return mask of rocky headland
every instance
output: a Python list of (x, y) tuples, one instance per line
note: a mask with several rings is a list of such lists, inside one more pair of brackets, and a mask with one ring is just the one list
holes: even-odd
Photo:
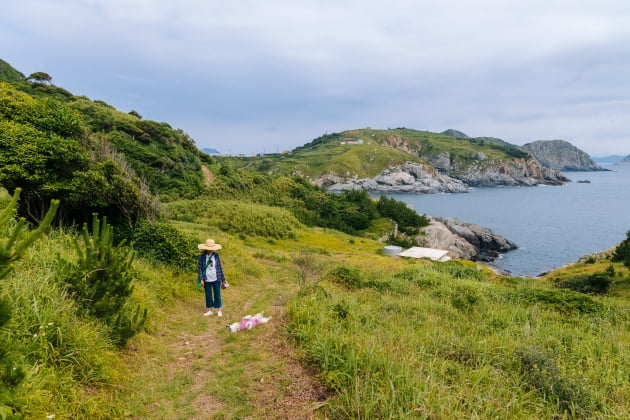
[(523, 148), (528, 151), (545, 167), (562, 171), (606, 171), (601, 166), (591, 159), (589, 155), (571, 144), (563, 140), (540, 140), (523, 145)]
[(500, 254), (519, 248), (516, 244), (488, 228), (476, 224), (464, 222), (456, 218), (444, 218), (427, 216), (431, 224), (421, 229), (420, 233), (416, 238), (418, 245), (424, 247), (448, 250), (451, 258), (464, 259), (485, 262), (493, 262)]
[(362, 190), (385, 193), (455, 193), (468, 191), (468, 186), (461, 181), (439, 172), (432, 166), (412, 162), (408, 162), (402, 165), (394, 167), (389, 167), (373, 178), (341, 177), (334, 174), (326, 174), (315, 180), (315, 184), (320, 186), (331, 192), (338, 192), (348, 190)]
[(543, 167), (534, 158), (496, 161), (491, 161), (482, 153), (474, 153), (469, 157), (476, 162), (464, 169), (459, 168), (451, 163), (451, 158), (448, 153), (442, 153), (436, 156), (428, 156), (428, 164), (408, 162), (401, 165), (388, 167), (372, 178), (360, 178), (355, 175), (341, 176), (337, 174), (327, 173), (314, 180), (315, 184), (333, 192), (348, 190), (363, 190), (384, 193), (452, 193), (468, 192), (469, 187), (521, 186), (552, 185), (559, 185), (571, 181), (558, 170)]

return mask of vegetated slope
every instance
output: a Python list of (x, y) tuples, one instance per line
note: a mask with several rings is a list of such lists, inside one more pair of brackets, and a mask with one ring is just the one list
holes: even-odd
[(0, 166), (0, 184), (11, 192), (17, 187), (24, 187), (22, 212), (35, 220), (44, 212), (49, 198), (65, 197), (60, 215), (70, 220), (83, 213), (88, 215), (93, 211), (132, 223), (136, 218), (150, 215), (144, 209), (154, 208), (154, 197), (166, 200), (195, 196), (204, 191), (201, 163), (212, 163), (211, 158), (197, 149), (193, 140), (181, 130), (174, 129), (166, 123), (145, 120), (135, 111), (124, 113), (101, 101), (94, 101), (82, 96), (75, 96), (63, 89), (38, 80), (32, 82), (5, 62), (0, 62), (0, 154), (4, 164)]
[(288, 153), (258, 156), (250, 158), (240, 158), (218, 157), (220, 162), (242, 168), (267, 172), (300, 175), (312, 181), (330, 174), (347, 179), (358, 178), (372, 178), (382, 172), (409, 162), (421, 164), (424, 169), (434, 173), (439, 172), (472, 185), (489, 185), (547, 183), (560, 183), (567, 180), (557, 171), (545, 170), (526, 150), (498, 139), (490, 138), (470, 138), (461, 133), (451, 130), (441, 134), (404, 128), (381, 130), (366, 128), (324, 135)]

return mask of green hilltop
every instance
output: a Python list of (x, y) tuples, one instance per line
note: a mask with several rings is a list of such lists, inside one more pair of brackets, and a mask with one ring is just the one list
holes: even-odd
[(531, 158), (530, 154), (521, 148), (498, 139), (486, 137), (480, 138), (473, 138), (456, 134), (455, 130), (448, 130), (443, 133), (435, 133), (404, 128), (382, 130), (367, 128), (323, 135), (292, 151), (280, 154), (268, 154), (249, 157), (218, 157), (220, 161), (235, 166), (261, 171), (270, 171), (281, 174), (299, 174), (309, 178), (316, 178), (326, 173), (351, 174), (360, 178), (373, 177), (386, 168), (407, 162), (428, 163), (429, 157), (447, 153), (455, 168), (454, 175), (465, 172), (468, 167), (479, 162), (474, 156), (482, 152), (489, 161), (523, 159)]
[[(188, 134), (163, 122), (144, 120), (137, 111), (122, 112), (101, 101), (75, 95), (55, 85), (45, 72), (27, 77), (0, 60), (0, 410), (0, 420), (35, 418), (120, 419), (126, 418), (377, 419), (547, 419), (626, 418), (630, 412), (630, 236), (617, 247), (537, 278), (512, 278), (470, 261), (439, 262), (388, 257), (382, 252), (385, 242), (407, 246), (427, 219), (394, 199), (372, 199), (364, 190), (330, 194), (306, 180), (328, 171), (372, 176), (387, 166), (448, 153), (460, 171), (475, 153), (483, 153), (490, 160), (522, 159), (527, 153), (496, 138), (471, 138), (454, 130), (440, 134), (402, 128), (391, 130), (360, 129), (324, 135), (289, 153), (249, 157), (210, 156), (198, 150)], [(203, 290), (196, 288), (198, 245), (209, 237), (222, 244), (221, 259), (230, 287), (223, 291), (224, 317), (204, 317)], [(261, 311), (272, 320), (249, 331), (230, 333), (225, 326)], [(392, 220), (398, 224), (399, 235), (393, 235)]]

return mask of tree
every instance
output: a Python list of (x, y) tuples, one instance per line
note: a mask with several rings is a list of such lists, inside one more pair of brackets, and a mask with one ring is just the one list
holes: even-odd
[(616, 248), (611, 261), (622, 262), (626, 267), (630, 268), (630, 230), (626, 234), (626, 239), (619, 244)]
[(55, 134), (47, 134), (30, 126), (11, 122), (0, 122), (0, 184), (11, 193), (20, 187), (24, 193), (19, 205), (19, 214), (39, 223), (47, 212), (50, 200), (57, 197), (70, 195), (71, 191), (72, 180), (76, 172), (86, 170), (88, 166), (88, 157), (77, 141), (59, 136)]
[(97, 215), (93, 214), (91, 235), (86, 222), (83, 226), (81, 235), (74, 243), (78, 257), (77, 261), (69, 261), (60, 257), (60, 277), (68, 286), (70, 292), (85, 314), (101, 321), (109, 327), (110, 334), (115, 343), (122, 347), (142, 326), (146, 320), (147, 312), (138, 306), (133, 307), (130, 299), (133, 289), (133, 277), (132, 263), (134, 259), (134, 253), (123, 240), (118, 245), (114, 245), (114, 236), (112, 227), (105, 218), (100, 222)]
[(35, 72), (28, 76), (27, 80), (34, 80), (41, 83), (44, 82), (51, 84), (52, 80), (52, 77), (48, 74), (44, 72)]

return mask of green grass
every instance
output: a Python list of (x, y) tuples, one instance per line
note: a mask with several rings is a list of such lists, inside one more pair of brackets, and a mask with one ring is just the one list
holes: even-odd
[[(54, 414), (58, 418), (215, 418), (303, 418), (309, 415), (327, 419), (422, 418), (546, 419), (551, 418), (623, 418), (630, 410), (630, 303), (623, 292), (627, 271), (616, 265), (619, 275), (609, 295), (594, 296), (554, 288), (552, 280), (501, 277), (472, 262), (435, 263), (380, 255), (383, 244), (372, 239), (346, 235), (333, 230), (292, 225), (294, 236), (271, 238), (265, 234), (226, 232), (208, 223), (208, 215), (192, 205), (181, 213), (197, 215), (173, 222), (178, 229), (202, 242), (210, 236), (223, 245), (222, 262), (231, 287), (224, 292), (225, 318), (204, 318), (203, 292), (195, 287), (196, 273), (137, 258), (134, 267), (134, 300), (150, 310), (145, 330), (132, 339), (126, 349), (118, 352), (108, 341), (101, 325), (76, 316), (76, 305), (55, 281), (56, 255), (71, 256), (73, 231), (53, 231), (31, 248), (10, 277), (0, 284), (2, 295), (11, 297), (15, 310), (10, 330), (11, 348), (27, 368), (28, 374), (14, 396), (28, 418), (42, 418)], [(274, 316), (271, 323), (246, 333), (229, 334), (224, 326), (257, 311)], [(329, 391), (300, 400), (304, 377)], [(547, 276), (569, 276), (580, 268), (573, 266)], [(606, 261), (585, 265), (583, 270), (605, 270)], [(261, 216), (274, 221), (287, 217), (284, 212)], [(269, 207), (236, 207), (242, 213)]]
[[(628, 301), (613, 298), (595, 299), (599, 304), (597, 311), (557, 311), (563, 294), (547, 305), (548, 296), (533, 300), (521, 298), (539, 290), (526, 284), (502, 285), (479, 278), (472, 278), (426, 267), (392, 277), (391, 271), (363, 273), (358, 285), (350, 288), (327, 283), (303, 292), (290, 303), (291, 333), (298, 345), (304, 349), (308, 361), (321, 369), (321, 379), (337, 393), (324, 410), (328, 418), (538, 418), (573, 417), (616, 418), (616, 413), (630, 413), (630, 386), (627, 381), (630, 340), (627, 334), (630, 323)], [(401, 278), (408, 284), (401, 288)]]

